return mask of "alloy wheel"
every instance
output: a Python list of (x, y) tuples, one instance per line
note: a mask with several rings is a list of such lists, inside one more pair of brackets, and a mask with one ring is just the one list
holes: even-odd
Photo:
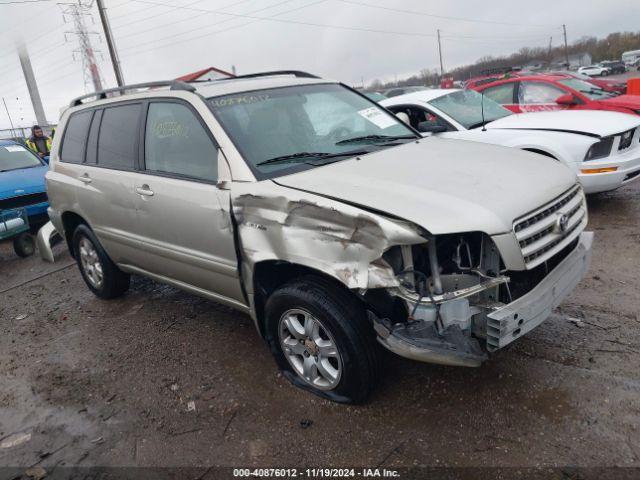
[(80, 263), (85, 274), (88, 280), (94, 288), (99, 289), (102, 285), (104, 278), (102, 264), (98, 256), (97, 250), (91, 241), (87, 237), (82, 237), (79, 242)]
[(291, 309), (284, 312), (279, 321), (279, 339), (281, 348), (287, 360), (298, 376), (313, 387), (323, 390), (332, 390), (339, 384), (342, 374), (343, 362), (335, 341), (332, 336), (319, 319), (302, 309)]

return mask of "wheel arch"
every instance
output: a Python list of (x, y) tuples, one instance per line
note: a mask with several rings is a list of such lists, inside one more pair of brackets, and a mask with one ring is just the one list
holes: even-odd
[(265, 326), (264, 307), (269, 296), (278, 288), (296, 278), (300, 278), (306, 276), (314, 276), (322, 278), (325, 281), (347, 292), (360, 302), (363, 301), (354, 291), (350, 289), (341, 281), (337, 278), (327, 273), (315, 268), (306, 265), (279, 260), (265, 260), (255, 264), (253, 268), (252, 284), (254, 295), (254, 308), (256, 319), (256, 325), (261, 336), (265, 338)]
[(64, 231), (64, 237), (67, 244), (68, 249), (71, 255), (75, 258), (72, 244), (73, 234), (77, 227), (82, 224), (87, 225), (90, 229), (91, 227), (84, 217), (72, 211), (67, 211), (61, 214), (61, 219)]

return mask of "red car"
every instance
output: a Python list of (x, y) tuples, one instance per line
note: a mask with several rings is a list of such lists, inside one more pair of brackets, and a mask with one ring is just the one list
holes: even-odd
[(591, 83), (563, 74), (551, 75), (534, 74), (528, 75), (506, 75), (500, 78), (492, 77), (471, 80), (467, 83), (467, 87), (483, 93), (492, 99), (515, 113), (569, 109), (608, 110), (640, 115), (640, 95), (618, 95), (604, 90)]
[(590, 77), (587, 75), (575, 72), (563, 71), (561, 72), (552, 72), (552, 74), (559, 75), (565, 75), (591, 83), (599, 87), (608, 92), (612, 92), (618, 94), (625, 94), (627, 89), (627, 84), (623, 81), (610, 79), (606, 79)]

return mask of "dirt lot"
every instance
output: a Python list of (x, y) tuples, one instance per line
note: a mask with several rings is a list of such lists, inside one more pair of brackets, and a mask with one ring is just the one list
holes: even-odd
[(382, 383), (368, 405), (355, 407), (332, 404), (295, 389), (281, 376), (248, 317), (211, 302), (144, 279), (136, 279), (126, 297), (105, 303), (89, 293), (69, 256), (60, 247), (56, 264), (45, 264), (35, 258), (17, 259), (7, 244), (0, 245), (0, 465), (42, 466), (48, 471), (63, 465), (142, 466), (426, 466), (640, 466), (640, 273), (640, 184), (590, 198), (590, 229), (597, 233), (591, 272), (553, 318), (476, 370), (418, 364), (386, 354)]

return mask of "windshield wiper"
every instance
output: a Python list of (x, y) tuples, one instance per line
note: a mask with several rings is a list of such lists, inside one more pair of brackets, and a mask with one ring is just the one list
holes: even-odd
[[(361, 150), (363, 151), (351, 151), (338, 153), (320, 152), (300, 152), (276, 157), (262, 161), (255, 165), (258, 166), (281, 163), (291, 163), (302, 162), (308, 159), (325, 159), (342, 157), (347, 156), (353, 156), (366, 154), (371, 152)], [(309, 163), (310, 165), (319, 166), (323, 164)]]
[(413, 135), (394, 136), (382, 135), (367, 135), (365, 136), (355, 137), (339, 141), (335, 145), (342, 145), (352, 143), (356, 143), (370, 141), (374, 142), (379, 141), (384, 141), (384, 142), (397, 140), (408, 139), (416, 139), (417, 137)]

